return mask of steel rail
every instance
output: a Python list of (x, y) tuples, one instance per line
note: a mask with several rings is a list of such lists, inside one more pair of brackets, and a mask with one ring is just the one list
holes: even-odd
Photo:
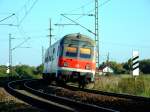
[[(110, 106), (110, 108), (113, 107), (111, 108), (119, 110), (118, 109), (120, 110), (118, 111), (134, 111), (132, 112), (136, 111), (135, 112), (137, 111), (142, 112), (146, 112), (150, 110), (150, 98), (140, 96), (136, 96), (127, 94), (121, 94), (109, 92), (100, 91), (98, 90), (86, 89), (82, 89), (77, 87), (66, 85), (62, 86), (61, 87), (74, 91), (80, 91), (97, 95), (101, 95), (105, 96), (103, 97), (108, 96), (108, 98), (115, 98), (115, 97), (119, 99), (120, 97), (123, 101), (123, 99), (127, 101), (123, 103), (119, 102), (121, 103), (119, 107), (118, 103), (117, 105), (113, 104), (115, 105), (111, 104), (109, 105), (109, 104), (108, 105), (109, 101), (107, 102), (107, 99), (106, 101), (107, 103), (106, 104), (107, 106), (105, 107), (109, 107)], [(58, 85), (52, 84), (53, 86), (57, 86)]]
[(46, 99), (51, 100), (55, 102), (60, 102), (58, 103), (68, 105), (72, 108), (75, 108), (75, 110), (79, 111), (83, 112), (81, 111), (90, 112), (99, 112), (97, 111), (104, 112), (119, 112), (119, 111), (108, 108), (106, 108), (95, 105), (84, 103), (77, 101), (79, 102), (70, 99), (68, 98), (58, 96), (51, 94), (44, 93), (44, 92), (40, 90), (41, 91), (33, 89), (33, 87), (30, 87), (34, 85), (35, 86), (36, 85), (37, 87), (40, 83), (44, 83), (42, 82), (36, 82), (35, 80), (35, 85), (33, 84), (34, 82), (32, 81), (29, 82), (29, 81), (25, 83), (24, 84), (24, 85), (28, 91), (30, 91), (32, 93), (45, 98)]
[(133, 95), (125, 94), (126, 93), (123, 94), (111, 92), (102, 91), (93, 89), (81, 89), (77, 87), (69, 85), (65, 85), (65, 88), (76, 91), (81, 91), (90, 93), (103, 95), (115, 97), (129, 99), (137, 101), (144, 101), (150, 103), (150, 97), (145, 97)]
[(5, 88), (7, 91), (9, 93), (22, 100), (32, 105), (33, 106), (34, 106), (40, 109), (41, 110), (48, 111), (59, 112), (57, 111), (66, 112), (75, 112), (75, 110), (66, 106), (61, 105), (54, 102), (48, 101), (49, 100), (45, 101), (45, 99), (43, 100), (35, 98), (36, 97), (29, 96), (25, 94), (22, 94), (24, 93), (18, 91), (19, 89), (16, 88), (19, 88), (15, 86), (20, 86), (20, 91), (21, 90), (24, 90), (25, 89), (23, 84), (27, 81), (30, 81), (28, 80), (20, 80), (18, 81), (14, 81), (8, 82), (8, 83), (5, 87)]

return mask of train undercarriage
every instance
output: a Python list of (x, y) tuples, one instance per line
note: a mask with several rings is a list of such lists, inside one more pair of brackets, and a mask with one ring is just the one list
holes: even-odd
[(85, 86), (89, 84), (95, 82), (91, 80), (93, 80), (91, 76), (92, 75), (87, 74), (81, 75), (80, 72), (72, 72), (71, 75), (65, 74), (60, 73), (57, 75), (53, 73), (54, 74), (47, 73), (49, 74), (43, 74), (43, 78), (49, 85), (52, 81), (56, 81), (58, 83), (56, 84), (63, 85), (67, 85), (65, 84), (69, 82), (78, 83), (78, 87), (81, 88), (85, 88)]

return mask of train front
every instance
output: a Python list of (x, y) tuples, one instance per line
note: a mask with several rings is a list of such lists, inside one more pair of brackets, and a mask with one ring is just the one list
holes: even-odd
[(61, 51), (59, 56), (58, 65), (57, 77), (65, 81), (77, 81), (80, 83), (84, 83), (93, 82), (94, 80), (96, 64), (95, 59), (95, 44), (93, 40), (88, 37), (84, 35), (78, 34), (72, 34), (65, 36), (60, 42), (60, 51)]

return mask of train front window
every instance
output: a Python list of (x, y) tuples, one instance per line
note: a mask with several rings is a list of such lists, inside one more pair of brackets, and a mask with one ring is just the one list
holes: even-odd
[(65, 55), (65, 56), (70, 57), (77, 57), (77, 53), (78, 55), (77, 51), (77, 47), (65, 47), (65, 52), (66, 50)]
[(80, 58), (84, 58), (89, 59), (91, 58), (91, 49), (89, 48), (80, 48)]

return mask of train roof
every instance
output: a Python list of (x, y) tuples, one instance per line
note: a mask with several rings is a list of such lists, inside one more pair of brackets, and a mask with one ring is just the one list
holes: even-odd
[(95, 41), (89, 37), (85, 35), (78, 33), (72, 33), (74, 34), (69, 34), (64, 36), (61, 40), (61, 41), (68, 40), (77, 40), (88, 41), (89, 42), (93, 45), (95, 45)]

